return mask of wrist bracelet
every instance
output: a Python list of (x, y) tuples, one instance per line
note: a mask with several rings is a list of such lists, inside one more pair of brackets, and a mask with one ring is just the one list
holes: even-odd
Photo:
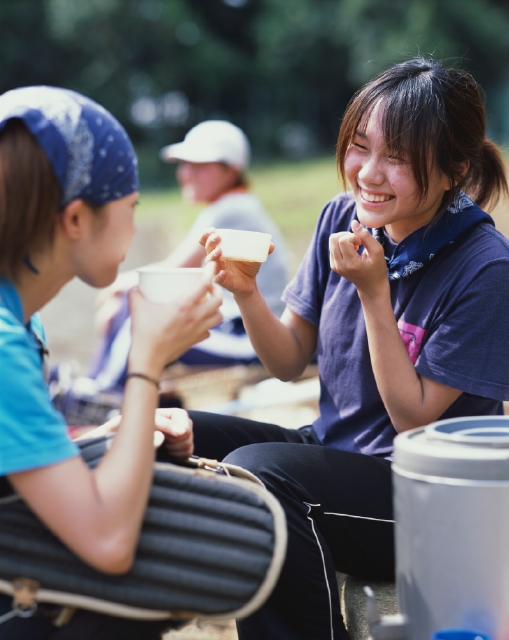
[(158, 391), (159, 391), (160, 382), (156, 379), (143, 373), (135, 372), (131, 372), (126, 375), (125, 378), (126, 382), (129, 378), (139, 378), (151, 383), (155, 385)]

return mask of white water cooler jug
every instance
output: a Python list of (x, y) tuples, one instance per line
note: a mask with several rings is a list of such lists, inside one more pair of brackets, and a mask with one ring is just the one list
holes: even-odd
[(423, 428), (400, 434), (396, 437), (393, 470), (396, 530), (396, 565), (399, 612), (407, 619), (405, 636), (411, 640), (428, 640), (436, 630), (448, 627), (462, 627), (489, 632), (497, 640), (509, 640), (509, 417), (488, 416), (439, 421)]

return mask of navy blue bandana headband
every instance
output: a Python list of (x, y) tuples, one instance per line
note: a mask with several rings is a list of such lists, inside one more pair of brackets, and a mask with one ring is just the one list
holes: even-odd
[(125, 196), (139, 189), (136, 155), (125, 130), (109, 112), (93, 101), (73, 91), (48, 86), (37, 86), (12, 90), (0, 96), (0, 132), (8, 121), (14, 118), (21, 119), (43, 149), (51, 164), (62, 189), (61, 207), (75, 199), (83, 199), (98, 206)]
[[(482, 222), (494, 224), (493, 219), (483, 211), (464, 193), (460, 192), (437, 222), (419, 229), (412, 233), (397, 245), (391, 257), (385, 256), (389, 280), (396, 280), (410, 275), (428, 263), (442, 247), (453, 242), (468, 229)], [(384, 246), (385, 245), (384, 230), (380, 229), (372, 229), (373, 236)]]

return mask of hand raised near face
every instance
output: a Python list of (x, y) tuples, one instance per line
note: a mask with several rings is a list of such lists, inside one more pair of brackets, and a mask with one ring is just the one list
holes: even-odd
[[(383, 246), (355, 219), (352, 223), (352, 232), (340, 232), (332, 234), (329, 239), (330, 265), (332, 270), (352, 282), (360, 292), (370, 295), (377, 295), (388, 283), (386, 265)], [(359, 251), (362, 246), (364, 251)]]

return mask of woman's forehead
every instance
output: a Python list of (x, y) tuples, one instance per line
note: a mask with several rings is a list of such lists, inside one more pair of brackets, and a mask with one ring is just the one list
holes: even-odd
[(384, 120), (388, 105), (390, 101), (388, 96), (376, 96), (360, 108), (360, 122), (367, 124), (369, 121), (374, 120), (381, 123)]
[(355, 133), (358, 135), (370, 137), (379, 135), (383, 135), (383, 131), (385, 128), (385, 110), (383, 101), (379, 100), (368, 105), (360, 115)]
[(381, 143), (393, 150), (400, 152), (407, 150), (412, 147), (412, 142), (413, 136), (412, 127), (406, 114), (397, 109), (387, 98), (379, 98), (366, 106), (360, 116), (355, 133), (367, 136), (370, 140), (379, 139)]

